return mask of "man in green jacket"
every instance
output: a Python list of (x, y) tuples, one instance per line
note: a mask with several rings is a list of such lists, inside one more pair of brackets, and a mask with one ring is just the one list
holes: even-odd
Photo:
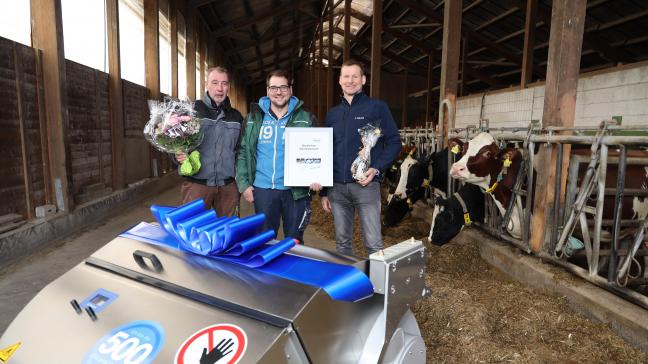
[[(254, 204), (256, 213), (264, 213), (266, 217), (264, 229), (272, 229), (277, 233), (282, 219), (284, 236), (291, 237), (303, 242), (303, 233), (309, 221), (311, 211), (310, 207), (311, 197), (309, 187), (288, 187), (284, 185), (284, 132), (286, 127), (310, 127), (316, 124), (315, 116), (302, 108), (303, 102), (292, 95), (292, 80), (285, 70), (276, 70), (269, 73), (266, 79), (267, 85), (267, 96), (261, 98), (258, 104), (252, 104), (246, 120), (245, 133), (241, 142), (241, 148), (237, 159), (236, 178), (239, 191), (247, 201)], [(310, 190), (319, 191), (322, 186), (318, 183), (311, 183)]]

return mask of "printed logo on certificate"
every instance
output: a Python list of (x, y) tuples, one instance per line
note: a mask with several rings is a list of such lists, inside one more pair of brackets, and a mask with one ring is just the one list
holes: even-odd
[(333, 186), (333, 132), (332, 128), (321, 128), (317, 127), (303, 128), (292, 127), (285, 130), (284, 186), (309, 186), (313, 183), (318, 183), (324, 186)]

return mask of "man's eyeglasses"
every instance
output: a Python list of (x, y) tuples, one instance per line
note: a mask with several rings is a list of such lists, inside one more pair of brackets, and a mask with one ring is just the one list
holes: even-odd
[(287, 92), (289, 90), (290, 86), (288, 85), (283, 85), (279, 86), (268, 86), (268, 90), (275, 93), (279, 91), (283, 92)]

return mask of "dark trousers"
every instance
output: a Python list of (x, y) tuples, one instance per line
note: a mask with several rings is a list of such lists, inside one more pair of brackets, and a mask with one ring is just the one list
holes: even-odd
[(284, 237), (291, 237), (297, 239), (302, 243), (304, 232), (310, 220), (311, 210), (310, 206), (311, 198), (310, 196), (297, 200), (294, 200), (291, 190), (279, 190), (254, 187), (254, 205), (256, 213), (264, 213), (266, 217), (263, 230), (273, 229), (277, 234), (281, 220), (283, 224)]
[(204, 200), (207, 207), (212, 208), (216, 211), (217, 216), (233, 216), (239, 203), (240, 197), (236, 183), (232, 182), (222, 186), (208, 186), (192, 182), (184, 181), (181, 187), (182, 204), (184, 204), (200, 198)]

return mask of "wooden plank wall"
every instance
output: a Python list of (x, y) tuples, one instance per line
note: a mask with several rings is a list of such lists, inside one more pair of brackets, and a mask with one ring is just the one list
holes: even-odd
[(66, 59), (67, 90), (69, 123), (68, 128), (68, 152), (71, 171), (71, 191), (76, 203), (81, 203), (77, 200), (84, 192), (88, 186), (112, 186), (112, 155), (110, 119), (110, 109), (108, 91), (108, 74)]
[(0, 118), (0, 156), (0, 169), (3, 175), (0, 181), (0, 214), (17, 213), (30, 218), (32, 207), (46, 203), (46, 191), (43, 167), (43, 151), (41, 147), (41, 127), (38, 101), (39, 99), (38, 66), (34, 49), (0, 37), (0, 54), (9, 55), (0, 59)]

